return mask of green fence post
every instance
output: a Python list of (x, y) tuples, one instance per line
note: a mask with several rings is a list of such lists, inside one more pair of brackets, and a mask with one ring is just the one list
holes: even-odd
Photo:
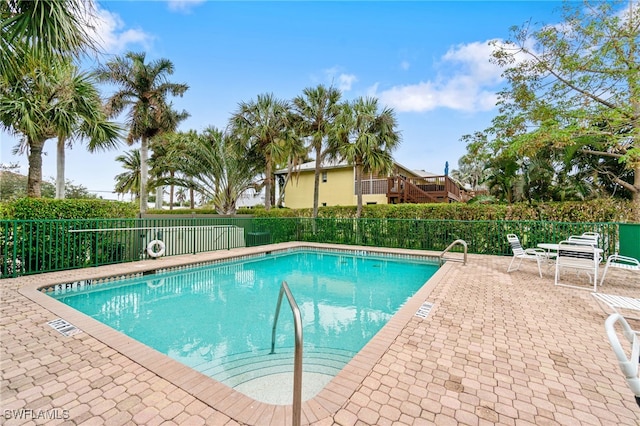
[[(13, 232), (12, 236), (13, 238), (13, 244), (12, 265), (13, 271), (12, 275), (13, 277), (17, 277), (17, 269), (18, 271), (17, 264), (17, 221), (13, 221)], [(23, 261), (24, 263), (24, 258)]]

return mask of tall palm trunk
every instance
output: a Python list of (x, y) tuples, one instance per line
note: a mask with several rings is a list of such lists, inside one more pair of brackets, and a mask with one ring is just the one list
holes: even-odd
[(65, 199), (65, 143), (66, 141), (64, 137), (60, 136), (59, 135), (57, 143), (57, 154), (56, 161), (57, 165), (56, 178), (56, 190), (55, 199)]
[(156, 197), (155, 208), (158, 209), (162, 209), (163, 207), (163, 200), (164, 190), (163, 186), (158, 186), (156, 189)]
[[(169, 209), (172, 210), (173, 210), (174, 201), (174, 197), (175, 185), (172, 183), (170, 186), (170, 191), (169, 195), (170, 195), (169, 205)], [(175, 172), (173, 171), (170, 172), (170, 177), (172, 182), (175, 176)]]
[(28, 159), (29, 163), (29, 167), (27, 185), (27, 197), (37, 198), (41, 197), (42, 166), (42, 152), (45, 141), (29, 140), (29, 155)]
[(355, 170), (356, 174), (356, 186), (357, 206), (356, 217), (359, 218), (361, 217), (362, 209), (362, 201), (363, 203), (362, 194), (362, 187), (361, 183), (362, 179), (362, 163), (357, 161)]
[(272, 177), (272, 169), (273, 167), (271, 155), (267, 155), (265, 159), (266, 163), (265, 174), (266, 174), (265, 181), (265, 210), (270, 210), (271, 206), (271, 199)]
[(141, 139), (140, 154), (140, 213), (142, 214), (146, 213), (148, 204), (148, 142), (147, 138), (143, 136)]
[(315, 165), (314, 180), (314, 189), (313, 212), (313, 218), (317, 218), (318, 214), (319, 200), (319, 192), (320, 174), (320, 170), (322, 162), (321, 154), (322, 150), (321, 144), (315, 143), (316, 161)]

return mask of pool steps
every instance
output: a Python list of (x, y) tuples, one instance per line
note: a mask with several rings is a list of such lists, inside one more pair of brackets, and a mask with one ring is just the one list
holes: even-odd
[[(189, 366), (231, 387), (235, 387), (249, 381), (266, 376), (282, 373), (293, 372), (293, 348), (276, 349), (276, 353), (271, 354), (266, 350), (255, 353), (248, 353), (231, 356), (223, 361), (218, 360)], [(331, 348), (305, 348), (303, 355), (303, 373), (316, 373), (334, 376), (355, 356), (353, 352)]]

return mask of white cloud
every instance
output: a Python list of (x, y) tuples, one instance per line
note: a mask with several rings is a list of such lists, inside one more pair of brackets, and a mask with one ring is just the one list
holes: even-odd
[(343, 72), (340, 67), (336, 66), (331, 68), (324, 70), (325, 75), (328, 81), (329, 80), (331, 85), (337, 84), (337, 88), (343, 92), (351, 90), (354, 83), (358, 81), (357, 76)]
[(117, 54), (126, 51), (129, 45), (136, 44), (141, 45), (144, 49), (148, 49), (153, 38), (150, 34), (146, 33), (140, 29), (127, 29), (125, 24), (118, 14), (102, 9), (96, 4), (90, 23), (92, 36), (106, 53), (111, 54)]
[(189, 12), (196, 6), (204, 2), (206, 0), (169, 0), (168, 5), (169, 9), (173, 11), (184, 12)]
[(468, 43), (452, 47), (441, 59), (440, 70), (437, 76), (433, 79), (414, 84), (395, 86), (380, 92), (376, 95), (384, 103), (400, 112), (422, 112), (440, 108), (447, 108), (469, 112), (490, 110), (496, 106), (498, 85), (503, 81), (501, 74), (501, 68), (489, 62), (490, 55), (494, 47), (490, 46), (491, 41)]
[(357, 77), (355, 75), (351, 74), (343, 74), (345, 73), (338, 75), (338, 81), (339, 83), (338, 88), (342, 91), (350, 91), (352, 87), (352, 84), (358, 81)]

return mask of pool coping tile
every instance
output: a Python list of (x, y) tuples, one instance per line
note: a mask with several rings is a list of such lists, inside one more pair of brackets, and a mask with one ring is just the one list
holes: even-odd
[[(400, 422), (497, 424), (586, 422), (628, 424), (640, 424), (640, 415), (625, 384), (602, 329), (605, 314), (588, 292), (555, 287), (548, 271), (539, 279), (536, 266), (522, 265), (519, 271), (505, 273), (511, 257), (469, 255), (467, 266), (448, 260), (316, 396), (302, 403), (302, 424), (361, 424), (372, 420), (390, 422), (399, 415)], [(47, 398), (60, 402), (65, 390), (78, 398), (66, 398), (73, 422), (106, 422), (116, 412), (122, 413), (122, 419), (160, 421), (197, 417), (208, 424), (284, 424), (291, 421), (292, 406), (258, 402), (130, 338), (42, 293), (38, 288), (90, 279), (100, 279), (281, 250), (309, 247), (437, 257), (439, 252), (294, 242), (148, 260), (2, 280), (3, 383), (1, 408), (50, 407)], [(639, 297), (638, 287), (618, 271), (612, 271), (604, 291)], [(55, 314), (83, 331), (66, 338), (46, 325)], [(105, 397), (116, 386), (122, 386), (112, 408), (105, 411)], [(432, 305), (426, 317), (416, 315), (426, 301)], [(190, 407), (198, 400), (204, 408), (196, 414)], [(154, 406), (152, 400), (165, 397), (167, 403)], [(141, 401), (156, 393), (147, 405)]]

